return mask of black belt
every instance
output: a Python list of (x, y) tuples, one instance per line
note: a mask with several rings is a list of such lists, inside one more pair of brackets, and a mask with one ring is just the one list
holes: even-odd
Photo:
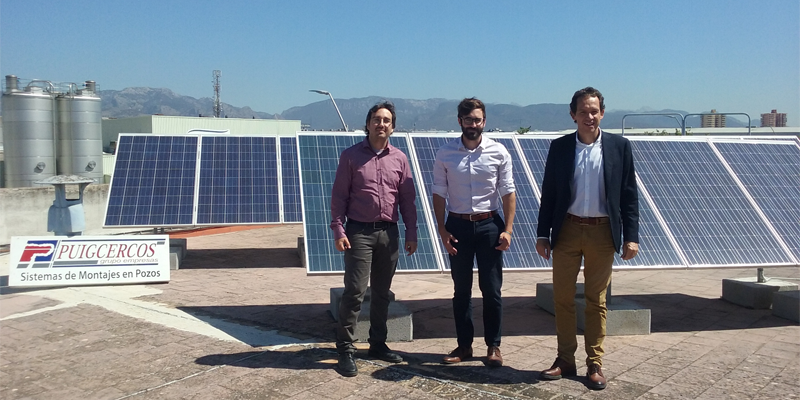
[(491, 218), (497, 215), (499, 213), (496, 211), (490, 211), (488, 212), (477, 213), (471, 214), (462, 214), (451, 212), (449, 212), (449, 216), (452, 217), (467, 220), (474, 222), (481, 221)]
[(364, 227), (376, 230), (383, 230), (397, 225), (397, 222), (385, 221), (367, 222), (363, 222), (351, 219), (348, 219), (347, 223)]
[(609, 217), (579, 217), (569, 213), (567, 215), (567, 219), (580, 225), (597, 225), (609, 223)]

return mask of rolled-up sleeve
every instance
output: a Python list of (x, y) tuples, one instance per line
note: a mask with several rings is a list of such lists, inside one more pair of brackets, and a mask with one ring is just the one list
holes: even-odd
[(500, 196), (502, 197), (510, 193), (516, 192), (513, 177), (513, 163), (509, 152), (506, 150), (502, 152), (503, 156), (503, 159), (499, 167), (498, 176), (497, 189)]
[(349, 165), (350, 163), (344, 151), (340, 157), (331, 194), (331, 216), (332, 218), (330, 226), (334, 233), (334, 238), (338, 240), (346, 236), (345, 230), (343, 225), (346, 219), (347, 209), (349, 203), (351, 180), (351, 173)]
[(433, 173), (433, 183), (431, 187), (432, 193), (438, 195), (446, 200), (448, 197), (447, 172), (443, 161), (438, 153), (434, 162)]

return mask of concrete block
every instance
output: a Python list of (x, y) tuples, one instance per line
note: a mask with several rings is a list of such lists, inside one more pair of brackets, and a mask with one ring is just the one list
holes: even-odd
[[(632, 301), (613, 297), (607, 299), (606, 335), (610, 336), (631, 335), (650, 335), (651, 317), (650, 309), (645, 309)], [(586, 305), (585, 298), (576, 298), (576, 309), (577, 325), (579, 329), (585, 330), (585, 313)]]
[(297, 245), (298, 255), (301, 261), (302, 268), (306, 268), (305, 247), (305, 243), (304, 236), (299, 236), (297, 240)]
[(741, 306), (754, 309), (770, 309), (773, 303), (773, 296), (776, 292), (798, 290), (798, 285), (794, 283), (773, 279), (763, 283), (758, 283), (756, 277), (750, 278), (728, 279), (722, 279), (722, 299)]
[(179, 268), (180, 260), (177, 253), (173, 252), (170, 252), (169, 257), (170, 255), (170, 270), (178, 270)]
[[(413, 316), (409, 309), (404, 305), (400, 303), (392, 301), (389, 305), (387, 323), (388, 332), (387, 333), (387, 342), (409, 341), (413, 341)], [(369, 317), (370, 302), (363, 302), (362, 309), (359, 315), (355, 332), (357, 340), (363, 342), (367, 342), (369, 337), (370, 322)]]
[(187, 253), (187, 239), (183, 238), (170, 238), (169, 243), (170, 253), (176, 253), (179, 260), (182, 261)]
[[(607, 309), (606, 334), (610, 336), (627, 335), (650, 335), (651, 314), (649, 309), (642, 308), (634, 302), (625, 299), (610, 297), (610, 287), (607, 293)], [(553, 283), (538, 283), (536, 289), (536, 305), (554, 315)], [(585, 328), (585, 310), (584, 287), (583, 283), (576, 283), (576, 309), (577, 327), (582, 330)]]
[[(340, 301), (343, 294), (344, 288), (330, 288), (330, 311), (335, 321), (338, 321), (338, 313)], [(364, 315), (364, 309), (365, 305), (363, 303), (368, 303), (371, 298), (371, 289), (372, 288), (368, 287), (362, 305), (362, 310), (361, 314)], [(390, 302), (395, 302), (395, 295), (390, 289), (389, 294)]]
[(784, 291), (779, 291), (773, 294), (772, 310), (772, 314), (778, 317), (800, 323), (800, 290), (788, 290)]

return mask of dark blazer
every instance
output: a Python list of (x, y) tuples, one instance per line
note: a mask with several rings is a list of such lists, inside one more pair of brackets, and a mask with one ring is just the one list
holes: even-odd
[[(606, 201), (615, 248), (619, 252), (623, 242), (639, 242), (638, 233), (638, 193), (630, 140), (621, 136), (601, 131), (602, 139), (602, 151), (606, 197)], [(547, 158), (542, 187), (542, 197), (538, 221), (537, 236), (550, 238), (550, 245), (554, 248), (557, 243), (559, 234), (572, 199), (570, 186), (575, 166), (576, 132), (552, 141)]]

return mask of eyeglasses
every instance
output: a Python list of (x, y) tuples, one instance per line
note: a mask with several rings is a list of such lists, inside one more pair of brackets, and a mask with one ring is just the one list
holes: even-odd
[(462, 117), (461, 120), (464, 125), (470, 125), (475, 124), (479, 125), (486, 119), (484, 118), (480, 118)]

